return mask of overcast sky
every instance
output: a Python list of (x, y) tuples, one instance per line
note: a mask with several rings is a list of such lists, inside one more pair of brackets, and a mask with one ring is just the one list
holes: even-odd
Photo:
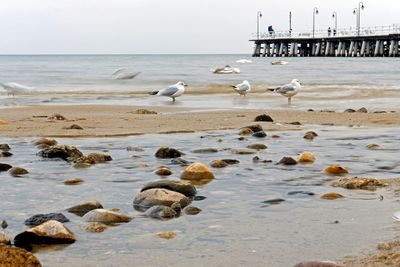
[[(311, 31), (313, 7), (319, 8), (316, 24), (317, 29), (326, 29), (334, 24), (332, 12), (337, 11), (339, 28), (355, 26), (355, 17), (352, 13), (353, 9), (358, 6), (358, 1), (340, 0), (331, 1), (301, 0), (277, 0), (273, 1), (261, 0), (0, 0), (0, 54), (148, 54), (171, 53), (251, 53), (252, 46), (248, 41), (256, 30), (257, 11), (261, 11), (263, 15), (259, 27), (265, 31), (267, 25), (273, 25), (276, 31), (288, 29), (288, 12), (293, 11), (293, 31)], [(399, 22), (400, 0), (364, 0), (365, 8), (361, 14), (362, 26), (389, 25)]]

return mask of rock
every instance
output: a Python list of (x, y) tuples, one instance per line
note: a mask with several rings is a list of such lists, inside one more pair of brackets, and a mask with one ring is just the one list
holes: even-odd
[(8, 170), (8, 171), (11, 176), (15, 177), (19, 177), (21, 176), (29, 173), (26, 169), (18, 167), (14, 167)]
[(278, 164), (287, 165), (296, 165), (297, 163), (297, 161), (291, 157), (283, 157), (278, 163)]
[(296, 121), (294, 122), (290, 122), (286, 124), (296, 125), (298, 126), (303, 124), (299, 123), (301, 122)]
[(4, 151), (8, 151), (11, 150), (10, 146), (7, 144), (0, 144), (0, 150)]
[(263, 131), (263, 129), (261, 125), (259, 124), (254, 124), (256, 125), (252, 125), (244, 127), (242, 128), (247, 128), (251, 129), (254, 133), (256, 132)]
[(380, 146), (377, 144), (369, 144), (368, 143), (367, 148), (372, 149), (378, 149)]
[(364, 107), (363, 107), (359, 109), (355, 112), (362, 113), (368, 113), (368, 110)]
[(325, 113), (337, 113), (333, 110), (327, 109), (323, 109), (321, 110), (320, 111), (320, 112)]
[(345, 112), (343, 113), (353, 113), (357, 111), (353, 109), (347, 109), (343, 111)]
[(280, 138), (280, 136), (278, 135), (272, 135), (271, 137), (275, 139)]
[(11, 152), (6, 151), (2, 151), (1, 153), (0, 151), (0, 158), (3, 157), (9, 157), (13, 155)]
[(196, 215), (202, 211), (200, 208), (193, 206), (189, 206), (184, 209), (185, 214), (190, 215)]
[(169, 219), (177, 216), (178, 214), (175, 210), (168, 206), (158, 205), (154, 206), (153, 206), (146, 210), (144, 215), (148, 217), (159, 219)]
[(332, 165), (328, 167), (324, 170), (325, 173), (330, 174), (336, 175), (347, 174), (348, 172), (348, 170), (337, 164), (333, 165)]
[(84, 215), (88, 212), (95, 209), (100, 209), (104, 207), (96, 200), (91, 200), (79, 204), (75, 206), (68, 208), (67, 211), (71, 213), (75, 214), (82, 217)]
[(82, 130), (84, 129), (80, 126), (76, 124), (73, 124), (67, 127), (62, 128), (64, 129), (73, 129)]
[(256, 132), (252, 135), (253, 137), (262, 138), (266, 137), (268, 135), (263, 131), (260, 131)]
[(252, 161), (255, 163), (270, 163), (273, 161), (271, 160), (264, 160), (257, 156), (256, 156), (254, 157), (253, 157)]
[(1, 120), (0, 118), (0, 125), (4, 125), (8, 124), (8, 122), (4, 120)]
[(155, 154), (156, 157), (159, 158), (178, 158), (182, 156), (183, 154), (183, 153), (176, 149), (167, 147), (160, 147)]
[(321, 199), (332, 200), (340, 198), (344, 198), (344, 196), (338, 193), (326, 193), (322, 195), (321, 195), (320, 199), (321, 197)]
[(214, 175), (212, 171), (204, 164), (199, 162), (195, 162), (195, 163), (190, 164), (184, 171), (181, 176), (181, 179), (188, 180), (209, 180), (214, 179)]
[(265, 204), (275, 205), (280, 204), (280, 203), (285, 201), (284, 199), (278, 198), (274, 198), (276, 199), (272, 199), (261, 202)]
[(315, 193), (308, 191), (292, 191), (287, 193), (289, 194), (287, 195), (295, 195), (300, 194), (312, 196), (316, 194)]
[(8, 227), (8, 223), (4, 220), (3, 220), (0, 225), (2, 229), (6, 229)]
[(44, 158), (60, 158), (67, 161), (67, 160), (81, 157), (84, 155), (83, 154), (80, 150), (73, 146), (61, 145), (55, 145), (48, 148), (42, 150), (38, 152), (38, 155)]
[(203, 149), (198, 149), (191, 151), (194, 153), (198, 153), (202, 154), (207, 153), (217, 153), (218, 151), (218, 149), (214, 148), (205, 148)]
[(92, 154), (84, 155), (79, 157), (73, 158), (73, 162), (76, 163), (85, 163), (89, 164), (104, 163), (112, 160), (112, 158), (109, 154), (103, 153), (90, 153)]
[(213, 160), (210, 164), (211, 167), (216, 168), (223, 168), (228, 166), (228, 163), (224, 162), (226, 161), (218, 160)]
[(45, 149), (50, 147), (50, 146), (46, 144), (41, 144), (36, 146), (37, 149), (42, 149), (40, 150)]
[(176, 202), (172, 204), (171, 207), (178, 215), (180, 215), (182, 208), (179, 202)]
[(12, 166), (8, 164), (2, 163), (0, 163), (0, 172), (8, 171), (8, 170), (12, 168)]
[(312, 140), (319, 135), (313, 131), (309, 131), (307, 132), (306, 132), (304, 136), (303, 137), (303, 138), (308, 140)]
[[(0, 247), (1, 245), (2, 244), (9, 245), (11, 244), (11, 240), (9, 236), (7, 236), (1, 229), (0, 231)], [(0, 259), (0, 264), (1, 262), (1, 257)]]
[(67, 222), (69, 222), (69, 219), (65, 217), (62, 213), (50, 213), (46, 214), (37, 214), (25, 220), (24, 224), (28, 226), (36, 226), (51, 220), (55, 220), (62, 223)]
[(306, 151), (304, 152), (299, 155), (298, 162), (303, 163), (312, 163), (316, 160), (314, 155), (310, 152)]
[(171, 169), (170, 169), (166, 167), (162, 167), (158, 168), (155, 172), (155, 174), (162, 176), (168, 176), (172, 174), (172, 173)]
[(58, 113), (54, 113), (49, 117), (48, 118), (48, 119), (53, 120), (66, 120), (66, 118), (62, 115)]
[(176, 233), (172, 231), (169, 231), (165, 232), (160, 232), (156, 233), (156, 237), (157, 236), (161, 238), (167, 239), (168, 240), (174, 238), (176, 235)]
[(140, 152), (144, 151), (144, 149), (139, 147), (128, 146), (126, 149), (127, 151), (131, 151)]
[(328, 262), (310, 261), (306, 261), (298, 263), (292, 267), (344, 267), (339, 265), (338, 265), (332, 262)]
[(268, 122), (273, 122), (273, 120), (270, 116), (266, 114), (262, 114), (262, 115), (255, 116), (257, 117), (253, 120), (257, 122), (259, 121)]
[(354, 178), (342, 178), (337, 181), (333, 182), (331, 185), (334, 187), (342, 187), (348, 189), (354, 189), (369, 190), (373, 191), (377, 189), (379, 187), (383, 187), (389, 185), (380, 180), (372, 178), (360, 178), (356, 177)]
[(50, 146), (52, 146), (57, 145), (57, 141), (55, 139), (47, 138), (41, 138), (35, 141), (34, 142), (34, 143), (36, 146), (44, 144)]
[(190, 201), (186, 196), (178, 192), (173, 191), (165, 189), (153, 188), (140, 192), (138, 196), (136, 196), (133, 202), (134, 208), (140, 211), (144, 211), (153, 206), (159, 205), (168, 206), (170, 207), (173, 203), (177, 202), (183, 207), (187, 206)]
[(239, 135), (251, 135), (255, 133), (249, 128), (242, 128), (241, 130), (240, 128)]
[(97, 233), (105, 231), (108, 227), (106, 224), (99, 222), (91, 222), (83, 227), (85, 231), (90, 232)]
[(233, 148), (235, 149), (231, 149), (231, 151), (233, 154), (246, 155), (251, 154), (255, 154), (256, 152), (254, 150), (250, 149), (245, 149), (237, 148)]
[(28, 246), (32, 244), (67, 244), (72, 243), (76, 241), (75, 237), (72, 232), (61, 223), (54, 220), (50, 220), (38, 226), (29, 229), (17, 235), (14, 239), (14, 245), (20, 247), (24, 247)]
[(130, 222), (133, 218), (129, 216), (116, 212), (108, 210), (102, 209), (95, 209), (86, 213), (83, 217), (84, 220), (88, 222), (98, 222), (107, 224), (118, 223), (123, 223)]
[(160, 181), (156, 181), (148, 183), (141, 189), (141, 192), (151, 189), (157, 188), (170, 190), (171, 191), (178, 192), (188, 197), (196, 196), (197, 192), (195, 186), (194, 186), (188, 182), (184, 181), (168, 180), (158, 180)]
[(223, 159), (220, 161), (222, 161), (230, 165), (239, 164), (240, 162), (239, 160), (233, 159)]
[(176, 159), (171, 159), (170, 164), (173, 165), (187, 166), (192, 163), (192, 162), (179, 158), (174, 158)]
[(39, 261), (32, 253), (28, 252), (24, 249), (10, 246), (6, 245), (0, 245), (0, 261), (1, 267), (42, 267), (41, 263)]
[(79, 178), (73, 178), (69, 179), (64, 180), (64, 182), (62, 182), (66, 185), (76, 185), (80, 184), (84, 182), (84, 180)]
[(239, 137), (238, 140), (241, 141), (246, 141), (249, 140), (244, 137)]
[(157, 114), (157, 112), (155, 111), (150, 110), (146, 109), (137, 109), (135, 112), (135, 114), (142, 114), (146, 115), (151, 114)]
[(248, 145), (247, 148), (252, 149), (258, 150), (262, 150), (267, 149), (267, 146), (263, 144), (251, 144), (253, 145)]

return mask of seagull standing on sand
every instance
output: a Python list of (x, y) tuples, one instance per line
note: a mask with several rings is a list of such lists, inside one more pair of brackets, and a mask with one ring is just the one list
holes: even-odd
[(30, 87), (16, 83), (12, 82), (8, 82), (10, 83), (0, 83), (0, 87), (2, 87), (7, 93), (9, 95), (15, 96), (15, 94), (24, 93), (26, 93), (34, 88)]
[(161, 91), (150, 92), (151, 95), (164, 96), (166, 96), (172, 98), (173, 102), (175, 102), (175, 98), (181, 96), (185, 91), (185, 87), (189, 86), (188, 85), (181, 81), (180, 81), (175, 84), (168, 87), (160, 90)]
[(270, 89), (268, 90), (276, 92), (288, 98), (288, 103), (290, 106), (291, 102), (291, 98), (296, 95), (301, 88), (301, 84), (300, 83), (297, 79), (293, 79), (290, 84), (286, 84), (275, 89)]
[(233, 85), (231, 86), (235, 91), (239, 93), (239, 95), (244, 95), (244, 96), (251, 91), (251, 86), (247, 80), (244, 80), (243, 82), (234, 86)]

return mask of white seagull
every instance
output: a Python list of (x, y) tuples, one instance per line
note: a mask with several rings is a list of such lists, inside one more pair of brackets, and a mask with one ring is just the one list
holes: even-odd
[(291, 102), (291, 98), (296, 95), (301, 88), (301, 84), (300, 83), (297, 79), (293, 79), (290, 84), (286, 84), (275, 89), (270, 89), (268, 90), (276, 92), (288, 98), (288, 103), (290, 106)]
[(251, 91), (251, 86), (247, 80), (244, 80), (243, 82), (234, 86), (232, 85), (231, 87), (240, 95), (244, 95), (244, 96)]
[(26, 93), (33, 89), (34, 88), (30, 87), (16, 83), (12, 82), (7, 82), (9, 83), (0, 83), (0, 87), (2, 87), (6, 92), (7, 90), (7, 94), (10, 95), (14, 96), (16, 94), (21, 94)]
[(113, 73), (113, 75), (114, 79), (119, 80), (132, 79), (134, 78), (142, 72), (135, 72), (137, 73), (130, 72), (125, 69), (119, 69)]
[(189, 86), (188, 85), (181, 81), (180, 81), (175, 84), (163, 89), (154, 92), (150, 92), (151, 95), (164, 96), (166, 96), (172, 98), (173, 102), (175, 102), (175, 98), (181, 96), (185, 91), (185, 87)]

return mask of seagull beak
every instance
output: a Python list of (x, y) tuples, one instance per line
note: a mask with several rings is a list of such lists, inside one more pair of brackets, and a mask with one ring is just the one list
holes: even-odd
[(183, 86), (187, 87), (189, 85), (185, 84)]

